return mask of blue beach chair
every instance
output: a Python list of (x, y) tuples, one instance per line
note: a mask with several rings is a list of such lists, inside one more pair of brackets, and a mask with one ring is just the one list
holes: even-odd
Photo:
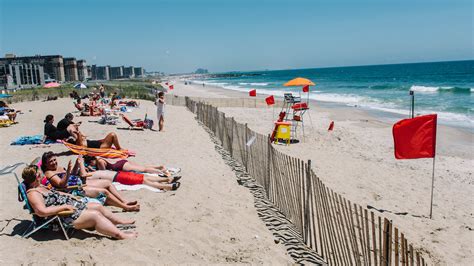
[(18, 183), (18, 200), (25, 203), (24, 208), (28, 210), (32, 216), (32, 221), (27, 229), (23, 232), (22, 237), (27, 238), (31, 235), (40, 230), (40, 229), (49, 228), (49, 226), (52, 222), (56, 221), (59, 225), (66, 239), (69, 240), (68, 232), (65, 230), (74, 229), (71, 227), (66, 227), (61, 220), (60, 217), (70, 215), (74, 212), (72, 211), (66, 211), (60, 212), (56, 215), (52, 217), (40, 217), (35, 215), (34, 211), (28, 201), (27, 197), (25, 184), (22, 182), (20, 182), (15, 172), (14, 174), (16, 179)]
[(22, 233), (22, 237), (27, 238), (33, 234), (41, 229), (49, 228), (51, 224), (55, 221), (59, 224), (66, 239), (69, 240), (69, 237), (66, 229), (74, 229), (71, 227), (66, 227), (61, 220), (60, 217), (72, 214), (72, 211), (67, 211), (61, 212), (56, 215), (52, 217), (40, 217), (34, 214), (34, 211), (28, 201), (26, 192), (26, 188), (24, 184), (19, 179), (16, 173), (14, 172), (16, 168), (22, 165), (29, 165), (25, 163), (18, 163), (13, 165), (7, 166), (0, 170), (0, 175), (13, 174), (15, 177), (18, 184), (18, 200), (25, 203), (24, 208), (28, 210), (32, 216), (32, 220), (30, 224), (26, 230)]

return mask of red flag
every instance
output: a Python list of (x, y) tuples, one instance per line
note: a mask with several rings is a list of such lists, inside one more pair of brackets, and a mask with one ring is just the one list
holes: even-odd
[(254, 97), (256, 97), (256, 89), (252, 89), (254, 90), (249, 91), (249, 96)]
[(170, 85), (169, 88), (171, 90), (175, 89), (174, 88), (174, 85)]
[(265, 100), (267, 104), (267, 105), (271, 105), (275, 104), (275, 101), (273, 96), (273, 95), (266, 98), (265, 99)]
[(302, 92), (309, 92), (309, 85), (305, 85), (307, 86), (304, 86), (302, 90), (304, 91)]
[(431, 114), (408, 119), (401, 120), (394, 124), (392, 132), (394, 140), (395, 156), (398, 159), (432, 158), (435, 156), (436, 140), (437, 118), (437, 114)]
[(330, 125), (329, 126), (328, 131), (332, 131), (334, 127), (334, 121), (331, 121)]

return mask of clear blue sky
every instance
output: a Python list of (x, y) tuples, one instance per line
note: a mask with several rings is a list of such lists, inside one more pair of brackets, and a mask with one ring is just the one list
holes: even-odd
[(0, 54), (11, 53), (24, 56), (38, 54), (59, 54), (86, 59), (89, 64), (130, 65), (143, 66), (148, 70), (155, 70), (170, 73), (194, 71), (198, 66), (214, 72), (241, 70), (283, 69), (431, 61), (464, 60), (473, 58), (473, 5), (471, 0), (312, 0), (237, 1), (231, 0), (169, 0), (165, 1), (125, 0), (1, 0)]

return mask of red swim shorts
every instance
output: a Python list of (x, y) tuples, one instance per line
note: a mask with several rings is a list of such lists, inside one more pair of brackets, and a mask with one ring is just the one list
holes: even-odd
[(144, 175), (139, 173), (131, 172), (119, 171), (116, 176), (114, 180), (114, 182), (117, 182), (126, 185), (132, 185), (143, 184), (144, 179)]

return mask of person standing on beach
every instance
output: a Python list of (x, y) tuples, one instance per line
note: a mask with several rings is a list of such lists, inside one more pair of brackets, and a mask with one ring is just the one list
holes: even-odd
[(158, 97), (155, 103), (157, 107), (157, 120), (158, 118), (159, 131), (163, 131), (164, 117), (164, 109), (165, 103), (164, 96), (164, 92), (159, 92), (158, 95)]
[(101, 84), (99, 88), (100, 97), (103, 98), (105, 98), (105, 88), (103, 84)]

